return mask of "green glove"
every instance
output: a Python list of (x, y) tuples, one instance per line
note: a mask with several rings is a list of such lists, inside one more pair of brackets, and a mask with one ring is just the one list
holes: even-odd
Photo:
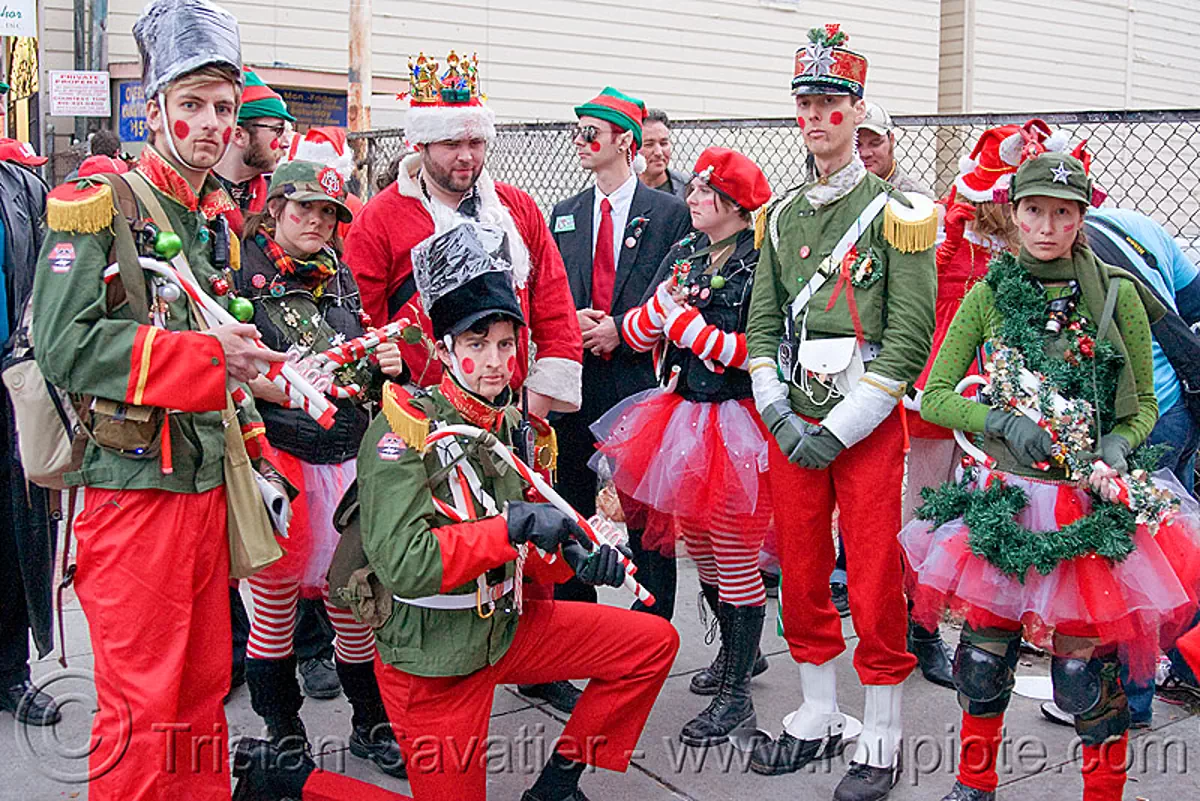
[(772, 403), (764, 409), (761, 416), (769, 431), (776, 440), (781, 450), (790, 461), (795, 462), (796, 453), (807, 434), (804, 421), (795, 414), (786, 400), (781, 400)]
[(987, 413), (984, 430), (987, 435), (1003, 438), (1013, 455), (1024, 464), (1031, 467), (1038, 463), (1049, 461), (1051, 449), (1053, 442), (1048, 432), (1022, 414), (993, 409)]
[(792, 461), (807, 469), (818, 470), (825, 470), (845, 448), (843, 444), (832, 432), (821, 426), (807, 426), (810, 433), (800, 443), (793, 457)]
[(1120, 474), (1127, 474), (1128, 468), (1127, 458), (1132, 449), (1131, 443), (1119, 434), (1110, 433), (1102, 436), (1100, 443), (1099, 455), (1102, 460)]

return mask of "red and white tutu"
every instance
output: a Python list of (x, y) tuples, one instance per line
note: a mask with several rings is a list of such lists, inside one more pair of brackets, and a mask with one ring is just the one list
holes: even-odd
[(712, 403), (687, 401), (674, 392), (656, 388), (634, 395), (611, 409), (590, 427), (599, 444), (591, 465), (598, 470), (600, 460), (607, 459), (616, 488), (625, 499), (634, 501), (633, 520), (646, 513), (642, 547), (672, 555), (680, 521), (685, 519), (693, 530), (712, 531), (711, 516), (720, 514), (722, 520), (740, 516), (770, 518), (769, 492), (760, 490), (768, 464), (768, 434), (750, 399)]
[(298, 582), (305, 597), (320, 598), (323, 594), (332, 557), (340, 536), (333, 524), (334, 511), (356, 476), (356, 459), (351, 459), (339, 464), (311, 464), (278, 450), (281, 471), (299, 492), (291, 504), (292, 515), (287, 538), (278, 538), (285, 555), (258, 575), (266, 578)]
[[(1133, 535), (1135, 550), (1120, 563), (1092, 554), (1062, 562), (1046, 576), (1031, 567), (1022, 583), (969, 550), (969, 529), (960, 517), (934, 529), (931, 521), (914, 519), (898, 534), (911, 569), (913, 618), (930, 628), (947, 607), (974, 625), (989, 625), (988, 617), (1024, 623), (1026, 639), (1047, 650), (1053, 650), (1053, 632), (1097, 638), (1107, 645), (1117, 645), (1136, 680), (1151, 678), (1158, 653), (1185, 629), (1195, 613), (1200, 582), (1200, 507), (1168, 470), (1153, 474), (1154, 482), (1171, 490), (1182, 501), (1179, 510), (1153, 534), (1142, 524)], [(973, 487), (982, 490), (993, 475), (1025, 491), (1029, 503), (1016, 519), (1031, 531), (1055, 531), (1092, 511), (1091, 495), (1076, 485), (1026, 478), (977, 466)]]

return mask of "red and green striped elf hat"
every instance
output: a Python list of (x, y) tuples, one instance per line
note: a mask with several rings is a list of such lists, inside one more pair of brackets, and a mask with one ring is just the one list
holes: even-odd
[(255, 72), (248, 67), (244, 67), (245, 85), (242, 96), (242, 102), (238, 116), (238, 124), (254, 119), (265, 118), (276, 118), (295, 122), (294, 116), (290, 114), (282, 97), (263, 82)]
[(611, 87), (605, 87), (598, 96), (574, 109), (577, 117), (591, 116), (611, 123), (623, 131), (632, 132), (636, 148), (642, 147), (642, 124), (646, 116), (646, 107), (643, 101), (625, 94)]

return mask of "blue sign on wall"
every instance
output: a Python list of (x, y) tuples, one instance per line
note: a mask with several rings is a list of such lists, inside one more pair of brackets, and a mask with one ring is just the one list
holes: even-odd
[(297, 120), (297, 126), (302, 130), (312, 127), (347, 127), (347, 100), (346, 93), (286, 88), (275, 88), (284, 99), (289, 111)]
[(140, 80), (126, 80), (118, 82), (118, 103), (119, 107), (118, 118), (118, 135), (122, 142), (141, 142), (146, 140), (146, 115), (144, 91)]

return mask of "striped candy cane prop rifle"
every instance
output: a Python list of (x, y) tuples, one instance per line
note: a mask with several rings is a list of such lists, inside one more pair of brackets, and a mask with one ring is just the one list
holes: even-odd
[[(313, 356), (312, 362), (316, 370), (325, 374), (331, 374), (338, 369), (367, 356), (380, 345), (389, 342), (406, 342), (413, 345), (413, 331), (419, 342), (420, 332), (408, 319), (401, 319), (359, 337), (352, 339)], [(336, 385), (331, 382), (325, 391), (333, 398), (351, 398), (359, 396), (363, 389), (357, 384)]]
[[(262, 360), (256, 362), (260, 372), (288, 396), (288, 406), (303, 410), (325, 429), (332, 428), (336, 407), (288, 362), (269, 362)], [(170, 264), (147, 257), (140, 257), (139, 262), (144, 270), (158, 275), (179, 286), (189, 297), (210, 327), (240, 323), (213, 298), (202, 290)], [(119, 273), (119, 265), (109, 265), (104, 272), (104, 278), (107, 282)], [(249, 398), (239, 388), (234, 394), (234, 401), (241, 404), (249, 402)]]
[[(596, 546), (607, 544), (614, 547), (620, 542), (618, 532), (610, 525), (596, 525), (582, 516), (572, 507), (536, 472), (515, 456), (510, 449), (493, 435), (479, 428), (465, 425), (448, 425), (430, 433), (426, 439), (426, 448), (441, 439), (456, 436), (474, 440), (491, 451), (517, 472), (520, 477), (535, 488), (549, 503), (572, 518)], [(654, 596), (635, 579), (636, 567), (623, 553), (618, 552), (621, 563), (625, 571), (623, 586), (645, 605), (652, 606), (655, 602)]]

